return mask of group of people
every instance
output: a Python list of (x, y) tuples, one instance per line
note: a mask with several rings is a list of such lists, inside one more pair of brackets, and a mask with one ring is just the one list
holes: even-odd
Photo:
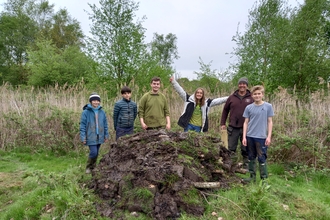
[[(244, 165), (249, 171), (251, 177), (244, 180), (247, 181), (256, 181), (256, 158), (258, 159), (261, 179), (267, 179), (268, 176), (266, 163), (267, 155), (267, 147), (271, 144), (273, 108), (270, 103), (263, 101), (264, 91), (263, 86), (254, 86), (250, 91), (248, 88), (248, 79), (243, 77), (238, 82), (238, 89), (228, 97), (223, 97), (212, 99), (205, 97), (205, 90), (202, 88), (197, 88), (193, 95), (189, 95), (172, 76), (170, 81), (174, 89), (184, 101), (184, 105), (183, 112), (178, 121), (178, 125), (182, 127), (185, 131), (208, 132), (208, 114), (211, 107), (225, 103), (222, 114), (220, 123), (221, 129), (227, 129), (228, 137), (228, 147), (232, 154), (232, 159), (237, 160), (236, 150), (239, 142)], [(131, 100), (131, 89), (125, 85), (121, 90), (122, 99), (115, 103), (113, 114), (113, 122), (116, 133), (116, 140), (121, 136), (133, 134), (135, 120), (138, 115), (142, 129), (147, 130), (165, 128), (170, 131), (171, 127), (169, 107), (166, 97), (160, 92), (161, 80), (159, 77), (153, 77), (150, 82), (151, 90), (142, 96), (138, 105)], [(95, 166), (99, 151), (100, 145), (107, 141), (109, 138), (107, 119), (105, 113), (100, 105), (101, 100), (99, 94), (93, 93), (89, 98), (89, 104), (85, 105), (81, 116), (80, 129), (80, 137), (83, 144), (89, 146), (90, 151), (86, 168), (86, 173), (90, 173)], [(228, 127), (226, 124), (229, 117)]]

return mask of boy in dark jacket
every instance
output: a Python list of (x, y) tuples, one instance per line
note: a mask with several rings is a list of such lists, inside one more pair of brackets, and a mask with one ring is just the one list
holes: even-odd
[(92, 93), (89, 98), (89, 104), (87, 104), (83, 107), (83, 111), (81, 116), (80, 125), (80, 139), (83, 144), (89, 146), (90, 151), (86, 168), (86, 174), (91, 173), (95, 166), (99, 152), (100, 145), (107, 141), (109, 138), (107, 118), (105, 113), (100, 105), (100, 100), (101, 102), (100, 96), (96, 93)]
[(116, 132), (116, 140), (121, 136), (133, 134), (134, 128), (134, 122), (137, 115), (137, 106), (135, 102), (131, 101), (131, 90), (129, 87), (126, 86), (122, 87), (121, 92), (123, 98), (119, 101), (115, 103), (114, 110), (113, 114), (114, 128)]

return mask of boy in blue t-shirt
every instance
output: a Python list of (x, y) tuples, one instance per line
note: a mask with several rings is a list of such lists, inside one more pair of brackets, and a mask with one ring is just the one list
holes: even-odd
[(266, 166), (267, 153), (267, 149), (271, 142), (272, 129), (273, 125), (272, 118), (274, 115), (273, 109), (271, 104), (267, 102), (263, 101), (264, 91), (264, 87), (260, 85), (256, 85), (251, 90), (252, 97), (254, 100), (254, 102), (246, 107), (244, 111), (243, 116), (245, 119), (243, 126), (243, 137), (242, 144), (247, 147), (248, 156), (249, 162), (248, 169), (249, 167), (250, 178), (244, 179), (244, 181), (248, 182), (252, 181), (256, 182), (256, 176), (255, 159), (258, 158), (260, 174), (260, 178), (264, 180), (268, 178), (267, 165)]

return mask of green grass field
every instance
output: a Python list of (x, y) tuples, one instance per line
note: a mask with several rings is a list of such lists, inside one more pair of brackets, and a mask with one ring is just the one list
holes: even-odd
[[(85, 164), (87, 156), (87, 149), (82, 149), (80, 153), (74, 152), (68, 155), (55, 155), (49, 152), (42, 152), (31, 154), (27, 148), (8, 152), (0, 151), (0, 219), (12, 220), (29, 219), (48, 219), (52, 220), (59, 219), (103, 219), (92, 204), (99, 199), (88, 188), (88, 180), (92, 177), (84, 174)], [(328, 187), (330, 176), (328, 170), (314, 171), (305, 167), (293, 167), (269, 163), (269, 170), (270, 175), (267, 187), (258, 183), (243, 186), (239, 185), (234, 186), (229, 190), (220, 190), (204, 192), (205, 197), (206, 213), (201, 217), (189, 216), (183, 213), (180, 219), (206, 219), (285, 219), (329, 219), (330, 213), (330, 188)], [(137, 217), (132, 216), (127, 212), (116, 214), (126, 219), (151, 219), (141, 214)]]

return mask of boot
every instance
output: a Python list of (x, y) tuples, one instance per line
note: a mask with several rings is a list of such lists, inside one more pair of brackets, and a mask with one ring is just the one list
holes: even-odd
[(248, 164), (249, 172), (250, 173), (250, 177), (248, 178), (243, 179), (243, 181), (248, 183), (252, 182), (256, 182), (256, 171), (255, 160), (250, 160)]
[(243, 160), (243, 167), (241, 168), (248, 170), (249, 170), (249, 161), (247, 156), (243, 155), (242, 154)]
[(264, 185), (264, 183), (267, 184), (268, 173), (267, 170), (267, 166), (266, 162), (262, 164), (259, 163), (260, 177), (263, 183)]
[(87, 165), (86, 164), (86, 169), (85, 173), (88, 174), (90, 174), (93, 169), (94, 169), (96, 162), (97, 158), (88, 158)]
[(92, 170), (95, 168), (97, 160), (97, 157), (95, 158), (90, 159), (92, 160), (91, 167)]
[(92, 158), (88, 158), (87, 165), (86, 164), (86, 169), (85, 173), (88, 174), (92, 173), (91, 172), (91, 170)]

